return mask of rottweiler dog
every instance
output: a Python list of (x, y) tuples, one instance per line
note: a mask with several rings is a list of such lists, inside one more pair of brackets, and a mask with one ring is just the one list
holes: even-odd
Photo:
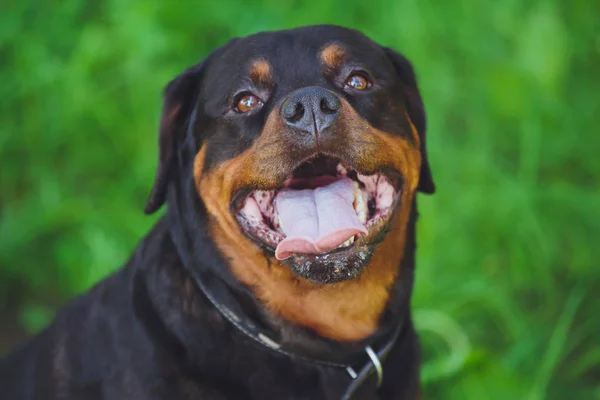
[(424, 109), (412, 66), (404, 56), (373, 41), (357, 31), (329, 24), (262, 33), (231, 40), (166, 85), (159, 131), (159, 157), (156, 178), (144, 211), (150, 215), (166, 204), (166, 212), (140, 244), (124, 267), (63, 308), (49, 327), (7, 355), (0, 363), (0, 396), (3, 400), (66, 399), (158, 399), (419, 399), (419, 344), (411, 319), (410, 304), (415, 264), (416, 192), (434, 193), (434, 185), (426, 154)]

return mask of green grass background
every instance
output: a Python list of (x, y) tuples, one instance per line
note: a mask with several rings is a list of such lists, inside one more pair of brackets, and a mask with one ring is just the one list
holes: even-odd
[(416, 322), (423, 341), (425, 397), (437, 399), (600, 399), (600, 316), (598, 312), (600, 225), (600, 132), (595, 115), (600, 111), (600, 2), (593, 0), (549, 1), (364, 1), (156, 1), (5, 1), (0, 9), (0, 352), (24, 335), (39, 330), (66, 299), (83, 291), (121, 265), (158, 216), (144, 217), (142, 208), (153, 178), (157, 159), (157, 131), (162, 87), (169, 79), (233, 36), (315, 23), (333, 23), (358, 28), (376, 40), (404, 52), (415, 64), (428, 113), (430, 158), (438, 190), (434, 196), (420, 196), (418, 265), (414, 304)]

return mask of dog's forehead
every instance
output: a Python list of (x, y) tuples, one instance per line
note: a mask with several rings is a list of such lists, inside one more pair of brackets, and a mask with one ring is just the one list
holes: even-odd
[(217, 56), (211, 60), (211, 66), (207, 72), (208, 80), (217, 83), (225, 77), (227, 82), (232, 82), (238, 79), (244, 79), (256, 68), (269, 73), (271, 78), (279, 81), (301, 75), (308, 76), (320, 75), (327, 63), (343, 62), (376, 63), (380, 62), (384, 55), (382, 48), (362, 33), (350, 29), (333, 26), (314, 26), (280, 31), (263, 32), (246, 37), (233, 40), (224, 46)]
[[(288, 30), (264, 32), (239, 39), (231, 43), (228, 54), (234, 57), (247, 58), (259, 54), (279, 60), (289, 57), (317, 56), (322, 49), (328, 44), (336, 44), (350, 52), (374, 52), (378, 51), (379, 46), (359, 31), (333, 26), (314, 26)], [(303, 59), (293, 59), (298, 62)]]

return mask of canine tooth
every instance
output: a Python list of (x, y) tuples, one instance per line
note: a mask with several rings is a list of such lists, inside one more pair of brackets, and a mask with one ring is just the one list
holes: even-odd
[(337, 248), (340, 248), (347, 247), (353, 244), (354, 242), (354, 236), (352, 236), (352, 237), (343, 243), (338, 246)]
[(365, 211), (360, 211), (358, 214), (359, 219), (362, 224), (365, 224), (367, 219), (367, 216)]
[(338, 175), (345, 176), (347, 175), (347, 171), (345, 167), (340, 163), (338, 163), (337, 167), (336, 165), (336, 170), (338, 174)]
[(283, 229), (283, 226), (281, 218), (278, 214), (277, 216), (277, 223), (278, 221), (279, 228)]
[(353, 181), (353, 193), (355, 201), (356, 202), (358, 198), (362, 197), (360, 187), (358, 183), (359, 182)]
[(367, 209), (362, 192), (357, 182), (354, 182), (354, 207), (355, 211), (359, 218), (360, 222), (364, 224), (366, 222), (367, 214)]

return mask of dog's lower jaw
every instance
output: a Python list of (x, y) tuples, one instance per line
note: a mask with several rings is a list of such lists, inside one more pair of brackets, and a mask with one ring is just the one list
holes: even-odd
[(360, 341), (378, 331), (380, 317), (388, 302), (393, 287), (399, 275), (412, 201), (412, 193), (404, 193), (402, 201), (403, 206), (393, 216), (389, 231), (383, 241), (377, 245), (368, 264), (356, 278), (329, 284), (315, 284), (299, 276), (274, 257), (265, 256), (265, 252), (244, 236), (236, 225), (227, 230), (223, 229), (223, 215), (210, 206), (216, 202), (205, 201), (210, 220), (209, 227), (214, 242), (228, 263), (231, 270), (238, 280), (250, 288), (266, 309), (275, 315), (297, 325), (311, 329), (324, 338), (345, 342)]

